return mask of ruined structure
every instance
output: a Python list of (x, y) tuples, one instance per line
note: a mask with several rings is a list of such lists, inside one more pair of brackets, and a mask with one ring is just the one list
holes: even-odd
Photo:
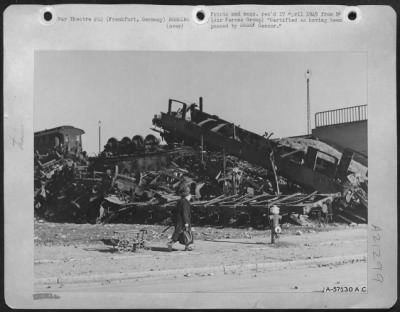
[[(343, 192), (343, 183), (348, 173), (349, 165), (354, 155), (354, 151), (347, 149), (343, 152), (343, 156), (339, 159), (322, 151), (309, 147), (306, 152), (280, 144), (279, 141), (270, 139), (270, 136), (262, 136), (238, 127), (233, 123), (222, 119), (215, 115), (211, 115), (203, 111), (203, 102), (201, 97), (198, 105), (194, 103), (189, 105), (183, 102), (171, 99), (168, 103), (168, 111), (154, 117), (153, 124), (161, 129), (161, 135), (168, 143), (179, 142), (189, 145), (198, 144), (203, 149), (210, 149), (224, 152), (229, 155), (233, 155), (249, 162), (272, 170), (275, 175), (280, 175), (308, 190), (315, 190), (326, 193)], [(180, 106), (176, 111), (171, 108), (174, 102)]]
[[(367, 205), (368, 179), (359, 175), (353, 162), (354, 151), (346, 149), (341, 153), (332, 153), (317, 145), (286, 139), (272, 139), (271, 134), (259, 135), (239, 127), (232, 123), (203, 111), (203, 105), (201, 97), (198, 104), (190, 104), (170, 99), (167, 111), (153, 117), (154, 129), (167, 144), (162, 144), (154, 135), (125, 137), (120, 140), (110, 138), (99, 156), (87, 160), (69, 155), (58, 155), (44, 163), (38, 162), (35, 208), (55, 220), (63, 213), (68, 215), (68, 220), (83, 222), (168, 223), (169, 213), (179, 198), (176, 191), (183, 182), (189, 185), (193, 196), (193, 223), (199, 224), (237, 225), (250, 224), (254, 226), (268, 226), (271, 207), (278, 205), (285, 222), (302, 223), (300, 215), (314, 215), (327, 221), (336, 219), (349, 223), (367, 221)], [(178, 109), (173, 109), (173, 105), (178, 105)]]

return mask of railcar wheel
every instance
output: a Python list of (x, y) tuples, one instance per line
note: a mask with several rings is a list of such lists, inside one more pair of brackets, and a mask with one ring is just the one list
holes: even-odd
[(136, 135), (132, 138), (131, 142), (132, 140), (132, 145), (134, 145), (136, 150), (141, 150), (139, 149), (143, 148), (144, 144), (144, 140), (142, 136), (140, 135)]

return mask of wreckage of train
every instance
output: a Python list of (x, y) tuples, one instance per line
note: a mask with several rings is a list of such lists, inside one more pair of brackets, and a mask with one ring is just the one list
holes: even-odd
[[(110, 138), (99, 156), (89, 158), (89, 166), (80, 166), (73, 179), (74, 184), (100, 184), (105, 171), (111, 168), (113, 172), (112, 182), (116, 188), (104, 192), (96, 202), (101, 203), (97, 222), (140, 222), (144, 220), (140, 215), (147, 215), (145, 222), (158, 222), (164, 219), (179, 198), (175, 192), (180, 183), (189, 181), (194, 196), (193, 207), (194, 222), (205, 222), (223, 224), (232, 216), (257, 222), (269, 215), (271, 207), (279, 204), (282, 215), (308, 214), (314, 211), (322, 211), (326, 214), (329, 207), (336, 201), (338, 209), (336, 215), (346, 222), (367, 222), (367, 182), (355, 191), (348, 184), (348, 177), (351, 172), (350, 165), (356, 152), (345, 148), (340, 158), (309, 145), (305, 150), (292, 147), (282, 143), (280, 139), (271, 139), (271, 134), (259, 135), (216, 116), (203, 111), (203, 101), (201, 97), (198, 104), (169, 99), (167, 111), (154, 116), (152, 130), (156, 131), (167, 144), (160, 144), (160, 140), (153, 135), (126, 137), (119, 141), (115, 138)], [(70, 192), (71, 202), (80, 212), (94, 194), (82, 194), (78, 192)], [(225, 185), (229, 178), (233, 187), (227, 191)], [(234, 187), (238, 180), (248, 188)], [(356, 210), (342, 209), (343, 206), (357, 208)], [(230, 168), (226, 168), (229, 161), (233, 164)], [(243, 179), (244, 172), (248, 175), (248, 179)], [(174, 110), (173, 105), (179, 105), (178, 109)], [(287, 181), (282, 185), (282, 178)]]
[[(232, 123), (222, 119), (215, 115), (211, 115), (203, 111), (203, 102), (201, 97), (198, 105), (194, 104), (189, 105), (180, 101), (170, 99), (168, 105), (168, 111), (155, 116), (152, 123), (158, 127), (161, 135), (168, 143), (181, 142), (188, 145), (199, 144), (205, 149), (220, 150), (227, 154), (236, 156), (249, 162), (263, 167), (267, 169), (277, 170), (276, 174), (281, 175), (306, 189), (327, 193), (341, 192), (343, 183), (346, 179), (350, 163), (356, 152), (346, 148), (340, 160), (329, 154), (309, 146), (306, 152), (279, 144), (279, 141), (271, 140), (270, 136), (261, 136), (241, 128)], [(171, 110), (174, 103), (181, 105), (176, 111)]]

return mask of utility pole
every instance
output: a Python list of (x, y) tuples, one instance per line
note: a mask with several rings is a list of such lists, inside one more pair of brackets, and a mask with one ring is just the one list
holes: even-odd
[(203, 164), (204, 160), (204, 154), (203, 156), (204, 152), (204, 139), (202, 134), (201, 137), (201, 161)]
[(226, 160), (225, 149), (223, 149), (223, 193), (225, 194), (227, 193), (226, 184), (226, 179), (225, 181), (226, 175)]
[(98, 129), (99, 133), (98, 131), (99, 145), (98, 147), (99, 151), (99, 155), (101, 151), (101, 122), (99, 119), (98, 124)]
[(311, 127), (310, 110), (310, 102), (309, 85), (310, 79), (312, 74), (310, 69), (307, 69), (305, 73), (305, 75), (307, 83), (307, 134), (310, 135), (311, 133)]

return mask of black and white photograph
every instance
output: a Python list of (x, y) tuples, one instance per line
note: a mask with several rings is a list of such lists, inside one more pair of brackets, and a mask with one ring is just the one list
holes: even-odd
[[(366, 249), (368, 210), (368, 183), (366, 54), (352, 53), (116, 52), (46, 52), (35, 54), (35, 93), (34, 114), (35, 136), (35, 278), (40, 286), (57, 286), (64, 281), (96, 280), (111, 273), (113, 282), (103, 287), (110, 290), (171, 291), (182, 289), (188, 291), (327, 291), (340, 286), (338, 280), (366, 292)], [(262, 271), (287, 263), (294, 267), (279, 273), (279, 282), (270, 283), (271, 273)], [(142, 280), (124, 285), (114, 283), (136, 276)], [(309, 275), (307, 280), (294, 282), (293, 276)]]
[[(376, 201), (376, 157), (367, 161), (371, 147), (371, 123), (376, 127), (371, 111), (370, 56), (367, 50), (342, 49), (322, 51), (309, 50), (211, 49), (207, 50), (157, 49), (94, 49), (81, 47), (74, 49), (33, 49), (30, 121), (32, 127), (22, 139), (15, 135), (11, 144), (31, 157), (30, 195), (30, 216), (32, 258), (24, 260), (33, 267), (31, 285), (33, 301), (44, 307), (93, 307), (85, 294), (108, 298), (105, 307), (160, 308), (232, 307), (232, 303), (247, 296), (294, 296), (308, 298), (303, 307), (334, 307), (323, 302), (311, 304), (312, 296), (353, 296), (351, 305), (363, 307), (362, 298), (371, 295), (370, 283), (383, 283), (388, 273), (384, 274), (379, 241), (384, 235), (384, 226), (373, 221), (379, 207), (368, 205), (369, 164), (372, 171), (372, 197)], [(223, 29), (223, 21), (243, 23), (241, 20), (263, 24), (268, 13), (213, 14), (203, 8), (209, 22)], [(240, 303), (238, 307), (271, 308), (281, 304), (249, 299)], [(51, 28), (62, 22), (62, 14), (54, 15)], [(77, 17), (69, 23), (82, 23), (87, 30), (84, 17)], [(23, 125), (11, 127), (14, 134), (27, 128)], [(208, 305), (199, 298), (206, 295), (213, 296)], [(25, 151), (24, 140), (29, 140), (31, 149)], [(156, 24), (154, 14), (147, 18)], [(128, 301), (131, 294), (139, 299)]]

